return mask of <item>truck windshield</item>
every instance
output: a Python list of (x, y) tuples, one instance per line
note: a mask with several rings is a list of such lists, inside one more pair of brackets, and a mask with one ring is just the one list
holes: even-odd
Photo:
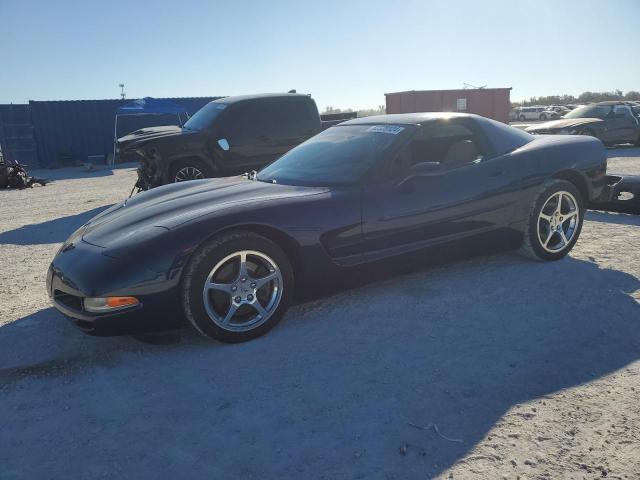
[(257, 177), (259, 181), (305, 186), (331, 186), (355, 184), (364, 177), (383, 155), (395, 146), (408, 130), (408, 126), (390, 125), (347, 125), (332, 127), (298, 146), (258, 173)]
[(609, 113), (612, 109), (612, 107), (608, 105), (591, 105), (577, 108), (566, 114), (563, 118), (596, 118), (605, 119)]
[(220, 115), (227, 105), (223, 103), (210, 102), (199, 110), (184, 124), (184, 128), (191, 130), (200, 131), (210, 127), (215, 119)]

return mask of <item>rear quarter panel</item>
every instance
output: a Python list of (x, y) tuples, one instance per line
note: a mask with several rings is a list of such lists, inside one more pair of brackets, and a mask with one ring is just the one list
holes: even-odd
[(595, 138), (584, 136), (558, 135), (540, 135), (527, 144), (511, 153), (512, 161), (517, 164), (516, 171), (521, 172), (521, 193), (516, 212), (516, 221), (526, 221), (531, 205), (535, 199), (543, 183), (552, 177), (570, 179), (583, 191), (585, 204), (592, 199), (598, 196), (606, 184), (606, 153), (605, 148), (601, 141)]

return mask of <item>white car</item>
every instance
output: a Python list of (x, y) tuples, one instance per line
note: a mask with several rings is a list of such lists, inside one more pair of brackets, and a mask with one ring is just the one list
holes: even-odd
[(543, 106), (532, 106), (530, 107), (522, 107), (515, 109), (514, 114), (516, 119), (521, 121), (530, 120), (546, 120), (554, 118), (558, 118), (558, 114), (550, 110), (547, 110), (547, 107)]

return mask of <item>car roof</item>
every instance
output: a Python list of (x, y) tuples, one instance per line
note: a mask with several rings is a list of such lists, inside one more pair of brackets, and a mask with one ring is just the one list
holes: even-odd
[(216, 103), (232, 104), (245, 101), (261, 99), (274, 98), (287, 98), (298, 97), (310, 98), (310, 95), (305, 94), (291, 93), (264, 93), (260, 94), (243, 95), (225, 97), (212, 101)]
[(627, 102), (623, 101), (604, 101), (595, 103), (596, 105), (600, 105), (604, 106), (609, 105), (627, 105)]
[(422, 112), (420, 113), (415, 113), (393, 114), (370, 116), (357, 118), (340, 123), (341, 126), (348, 125), (393, 124), (418, 125), (426, 122), (440, 119), (457, 118), (470, 118), (479, 119), (484, 118), (477, 115), (464, 113), (446, 112)]

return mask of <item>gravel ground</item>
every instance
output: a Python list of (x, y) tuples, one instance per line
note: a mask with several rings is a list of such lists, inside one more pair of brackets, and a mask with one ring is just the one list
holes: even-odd
[[(128, 194), (135, 175), (132, 169), (92, 172), (66, 169), (39, 174), (61, 179), (44, 188), (0, 193), (0, 479), (13, 478), (390, 478), (640, 478), (640, 217), (589, 211), (580, 241), (569, 257), (553, 264), (531, 262), (511, 252), (473, 258), (388, 279), (292, 308), (278, 327), (263, 338), (239, 346), (208, 342), (187, 329), (177, 333), (169, 344), (155, 345), (128, 338), (92, 338), (79, 332), (49, 306), (44, 287), (46, 268), (63, 239), (91, 216)], [(640, 148), (609, 150), (611, 172), (640, 173)]]

